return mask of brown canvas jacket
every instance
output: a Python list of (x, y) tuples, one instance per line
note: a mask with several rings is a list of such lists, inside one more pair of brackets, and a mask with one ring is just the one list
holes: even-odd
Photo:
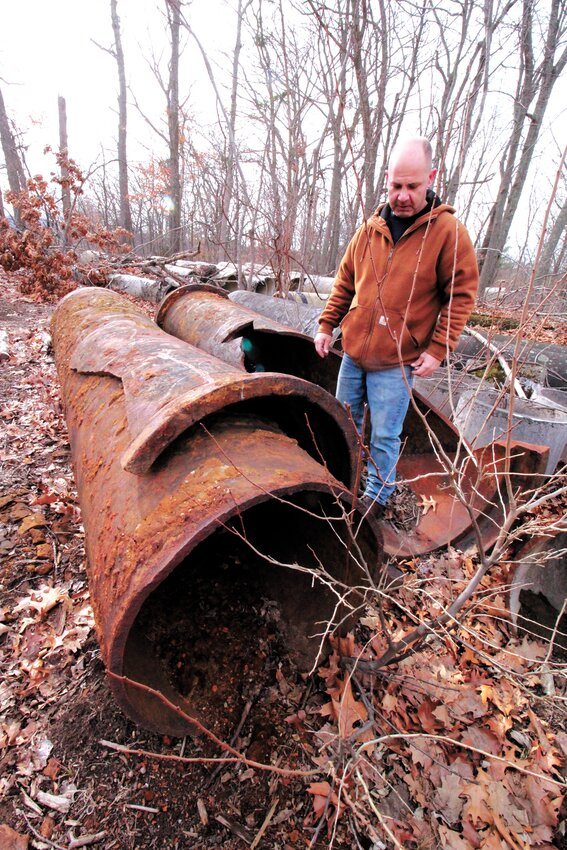
[(424, 349), (441, 361), (455, 346), (474, 305), (478, 283), (478, 268), (474, 249), (466, 228), (455, 217), (453, 208), (443, 203), (417, 219), (394, 245), (387, 223), (380, 215), (383, 206), (358, 229), (348, 246), (342, 260), (329, 298), (319, 320), (319, 331), (330, 334), (340, 323), (342, 332), (343, 349), (366, 371), (376, 371), (402, 363), (412, 363)]

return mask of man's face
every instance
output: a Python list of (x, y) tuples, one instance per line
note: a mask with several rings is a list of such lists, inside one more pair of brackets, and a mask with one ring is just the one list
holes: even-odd
[(392, 212), (401, 219), (418, 214), (426, 205), (426, 190), (432, 186), (436, 173), (436, 169), (428, 170), (428, 166), (423, 157), (418, 154), (407, 151), (399, 156), (394, 162), (390, 164), (390, 168), (386, 173), (388, 199)]

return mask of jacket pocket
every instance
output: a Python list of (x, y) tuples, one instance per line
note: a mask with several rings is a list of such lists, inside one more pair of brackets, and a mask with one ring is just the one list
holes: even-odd
[[(380, 338), (386, 352), (390, 350), (393, 352), (395, 361), (398, 362), (400, 358), (405, 362), (408, 359), (413, 359), (420, 348), (420, 341), (408, 325), (405, 312), (392, 309), (385, 310), (385, 324), (381, 328), (382, 332)], [(380, 318), (378, 322), (380, 326)]]
[(363, 367), (370, 371), (396, 366), (402, 363), (406, 364), (414, 360), (422, 348), (418, 339), (409, 329), (405, 320), (405, 313), (391, 308), (384, 310), (377, 315), (374, 325), (365, 345), (359, 351), (359, 361)]
[(351, 307), (340, 324), (344, 349), (354, 360), (359, 361), (362, 349), (371, 332), (372, 310), (359, 306), (351, 306)]

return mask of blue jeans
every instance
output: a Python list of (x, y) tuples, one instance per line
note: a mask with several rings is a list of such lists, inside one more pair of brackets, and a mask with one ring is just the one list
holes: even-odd
[[(409, 366), (392, 368), (374, 372), (365, 372), (345, 353), (339, 371), (336, 396), (344, 405), (349, 407), (358, 432), (362, 434), (365, 404), (367, 403), (370, 422), (369, 461), (365, 494), (383, 505), (395, 489), (396, 468), (401, 444), (400, 438), (410, 399), (409, 388), (413, 382), (413, 373)], [(404, 381), (403, 370), (406, 377)]]

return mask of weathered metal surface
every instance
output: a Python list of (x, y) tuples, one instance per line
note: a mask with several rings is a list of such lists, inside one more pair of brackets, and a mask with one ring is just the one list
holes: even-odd
[[(522, 339), (517, 356), (517, 365), (519, 373), (545, 384), (550, 387), (567, 390), (567, 346), (528, 339)], [(460, 337), (456, 352), (467, 359), (478, 358), (486, 349), (480, 341), (464, 334)], [(498, 346), (504, 357), (511, 358), (515, 350), (516, 338), (513, 334), (494, 334), (490, 332), (490, 341)]]
[[(534, 536), (521, 541), (508, 566), (508, 602), (513, 621), (516, 626), (538, 633), (549, 640), (567, 595), (567, 529), (552, 537)], [(538, 599), (548, 615), (547, 623), (538, 623), (544, 630), (538, 629), (533, 622), (525, 623), (523, 607), (529, 607), (532, 599)], [(528, 616), (533, 616), (532, 612), (528, 610)], [(559, 630), (564, 631), (560, 623)]]
[[(508, 508), (508, 480), (515, 492), (533, 487), (537, 477), (543, 473), (547, 457), (547, 448), (514, 442), (509, 446), (510, 464), (506, 461), (508, 451), (505, 443), (496, 442), (484, 448), (469, 453), (463, 445), (460, 452), (454, 450), (443, 464), (432, 452), (417, 454), (406, 451), (402, 454), (398, 467), (399, 476), (406, 480), (418, 496), (425, 511), (415, 529), (405, 534), (398, 533), (387, 523), (383, 523), (384, 549), (388, 554), (407, 557), (425, 553), (449, 544), (464, 550), (481, 545), (487, 551), (494, 545)], [(454, 483), (450, 470), (452, 464), (454, 471)]]
[[(161, 304), (156, 317), (157, 324), (167, 332), (236, 366), (249, 372), (259, 371), (276, 372), (303, 378), (325, 389), (333, 395), (341, 357), (333, 351), (324, 360), (317, 355), (311, 337), (266, 315), (262, 315), (223, 296), (212, 285), (186, 285), (169, 294)], [(248, 342), (254, 347), (254, 358), (249, 357), (243, 347), (243, 341)]]
[(130, 274), (121, 274), (117, 273), (109, 276), (108, 284), (108, 288), (114, 291), (131, 295), (158, 304), (174, 287), (166, 281), (137, 276)]
[[(123, 386), (130, 438), (122, 458), (124, 469), (139, 473), (147, 471), (158, 456), (180, 433), (212, 413), (232, 405), (252, 407), (261, 416), (269, 406), (269, 414), (317, 460), (325, 459), (332, 474), (345, 483), (350, 483), (354, 461), (356, 437), (340, 404), (314, 384), (288, 376), (243, 372), (207, 353), (160, 331), (150, 319), (123, 299), (104, 298), (104, 293), (81, 290), (73, 299), (73, 323), (80, 327), (85, 313), (88, 327), (73, 349), (71, 367), (83, 373), (108, 374), (120, 379)], [(96, 323), (91, 322), (93, 308), (97, 318)]]
[[(483, 530), (483, 544), (488, 547), (494, 542), (502, 500), (507, 498), (502, 482), (506, 450), (499, 442), (475, 452), (468, 451), (456, 426), (415, 390), (402, 432), (402, 449), (398, 466), (398, 476), (405, 480), (426, 508), (416, 528), (408, 533), (402, 533), (387, 523), (383, 524), (385, 550), (388, 554), (406, 556), (423, 554), (450, 543), (473, 538), (473, 522)], [(272, 370), (285, 374), (299, 375), (334, 394), (341, 356), (333, 351), (324, 361), (317, 356), (311, 338), (221, 296), (209, 287), (182, 287), (164, 298), (156, 320), (167, 332), (212, 352), (237, 366), (246, 368), (241, 346), (242, 338), (250, 339), (256, 347), (259, 359)], [(534, 471), (534, 457), (537, 458), (537, 471), (541, 472), (545, 448), (514, 443), (513, 467), (516, 486), (527, 482), (525, 475)], [(459, 500), (452, 484), (451, 465), (455, 470), (463, 500)], [(446, 456), (442, 463), (440, 452)]]
[[(60, 302), (53, 318), (52, 335), (85, 531), (89, 584), (103, 660), (110, 672), (157, 689), (191, 716), (197, 716), (191, 702), (175, 689), (158, 660), (158, 651), (140, 624), (164, 579), (206, 574), (220, 535), (234, 533), (235, 546), (244, 535), (257, 562), (259, 593), (279, 602), (290, 641), (306, 668), (319, 643), (307, 637), (320, 631), (320, 622), (337, 615), (335, 597), (312, 576), (273, 563), (295, 563), (319, 571), (323, 564), (345, 585), (349, 599), (359, 605), (362, 589), (381, 561), (380, 535), (377, 525), (360, 517), (342, 483), (331, 473), (331, 466), (344, 470), (344, 463), (322, 463), (306, 426), (299, 438), (291, 432), (300, 420), (316, 415), (322, 403), (320, 427), (341, 427), (325, 405), (327, 394), (296, 379), (275, 383), (269, 375), (247, 375), (163, 333), (138, 309), (120, 296), (98, 288), (75, 291)], [(143, 726), (178, 736), (192, 728), (159, 700), (113, 677), (110, 684), (124, 711)], [(334, 451), (348, 454), (343, 436)], [(168, 617), (168, 612), (154, 606), (152, 616)], [(234, 571), (234, 593), (238, 594), (239, 570)], [(209, 560), (199, 557), (206, 545)]]
[[(232, 301), (247, 307), (263, 315), (268, 316), (281, 323), (312, 337), (317, 333), (320, 315), (324, 306), (323, 302), (317, 306), (306, 303), (300, 303), (296, 300), (270, 297), (256, 292), (237, 290), (230, 293), (228, 297)], [(334, 335), (335, 337), (339, 335), (338, 328)]]
[[(286, 375), (307, 381), (316, 391), (325, 390), (328, 394), (327, 400), (318, 402), (333, 413), (352, 449), (349, 466), (353, 471), (356, 465), (357, 441), (356, 433), (349, 416), (334, 396), (341, 355), (332, 350), (325, 360), (317, 355), (311, 338), (293, 328), (233, 302), (214, 287), (206, 284), (181, 287), (168, 295), (161, 304), (155, 322), (168, 333), (244, 371), (257, 376), (263, 372), (254, 371), (260, 367), (265, 373), (273, 373), (270, 378), (275, 388), (286, 381)], [(250, 343), (254, 351), (252, 358), (243, 348), (244, 343)], [(315, 432), (316, 440), (328, 440), (323, 430)], [(334, 451), (325, 451), (322, 445), (322, 452), (325, 457), (334, 457)], [(346, 483), (347, 478), (337, 475)]]
[(503, 440), (509, 431), (515, 439), (535, 444), (542, 444), (549, 447), (549, 456), (545, 473), (552, 475), (562, 462), (562, 457), (567, 456), (567, 410), (555, 404), (542, 404), (537, 400), (522, 398), (513, 398), (496, 387), (478, 386), (462, 393), (456, 408), (454, 420), (461, 432), (471, 445), (479, 448), (488, 444), (496, 439)]

